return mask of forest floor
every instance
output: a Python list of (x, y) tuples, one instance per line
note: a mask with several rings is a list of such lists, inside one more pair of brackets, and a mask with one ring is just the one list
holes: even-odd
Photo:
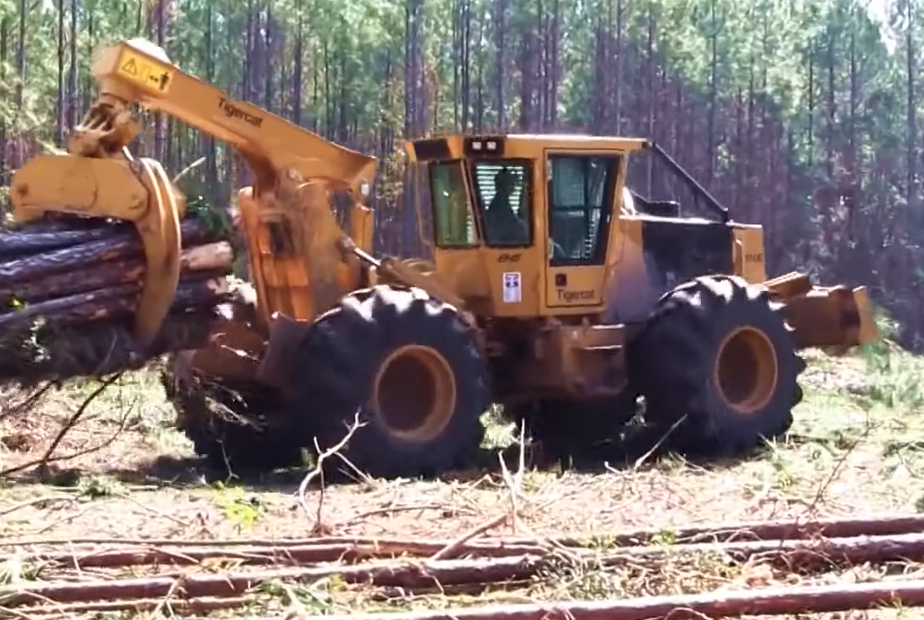
[[(924, 384), (924, 361), (885, 343), (875, 349), (839, 359), (813, 354), (803, 380), (806, 396), (790, 434), (747, 461), (701, 466), (668, 456), (626, 468), (604, 467), (595, 472), (548, 470), (462, 472), (439, 481), (367, 480), (308, 491), (301, 506), (296, 490), (304, 472), (288, 472), (263, 480), (207, 480), (184, 437), (172, 429), (172, 414), (153, 376), (141, 372), (125, 379), (95, 399), (53, 453), (62, 458), (46, 466), (9, 472), (41, 459), (64, 422), (73, 415), (93, 386), (47, 394), (23, 412), (0, 417), (0, 477), (0, 617), (176, 617), (188, 614), (161, 593), (146, 613), (100, 608), (4, 609), (3, 589), (32, 582), (98, 580), (152, 576), (152, 568), (94, 567), (41, 562), (34, 558), (53, 551), (90, 549), (90, 555), (117, 544), (144, 544), (143, 538), (218, 541), (247, 538), (253, 542), (324, 536), (450, 540), (480, 525), (488, 537), (593, 536), (599, 554), (608, 551), (607, 535), (637, 528), (660, 527), (667, 541), (679, 526), (759, 520), (924, 511)], [(465, 588), (419, 594), (396, 588), (360, 586), (329, 576), (295, 580), (282, 575), (248, 589), (240, 607), (217, 615), (278, 615), (295, 604), (315, 615), (537, 601), (563, 601), (687, 593), (797, 583), (847, 583), (872, 580), (884, 574), (924, 575), (924, 564), (860, 565), (802, 577), (746, 562), (735, 564), (711, 555), (663, 561), (650, 570), (639, 564), (610, 566), (587, 559), (544, 569), (511, 587), (466, 593)], [(184, 575), (255, 570), (227, 558), (180, 568)], [(906, 611), (896, 608), (843, 615), (797, 616), (819, 618), (911, 618)], [(513, 443), (515, 429), (491, 424), (488, 447)], [(23, 395), (9, 394), (0, 397), (9, 406)]]

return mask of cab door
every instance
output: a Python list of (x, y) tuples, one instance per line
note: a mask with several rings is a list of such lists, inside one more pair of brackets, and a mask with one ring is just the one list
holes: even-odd
[(551, 314), (561, 314), (564, 309), (574, 309), (576, 314), (595, 311), (603, 305), (603, 287), (611, 219), (614, 215), (614, 198), (621, 161), (619, 154), (584, 151), (557, 151), (546, 151), (544, 156), (547, 180), (546, 195), (547, 236), (546, 251), (547, 270), (545, 300)]

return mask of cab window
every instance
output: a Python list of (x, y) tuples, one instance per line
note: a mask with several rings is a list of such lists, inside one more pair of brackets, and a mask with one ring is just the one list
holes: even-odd
[(549, 155), (548, 162), (548, 202), (550, 237), (550, 261), (551, 265), (587, 265), (602, 264), (605, 257), (614, 187), (619, 168), (619, 156), (579, 155)]
[(504, 160), (493, 160), (489, 162), (477, 162), (471, 165), (471, 172), (479, 214), (483, 225), (485, 243), (492, 247), (529, 246), (532, 242), (532, 225), (529, 192), (529, 163), (524, 161)]
[(434, 215), (433, 219), (435, 244), (440, 247), (464, 247), (476, 245), (478, 241), (471, 209), (468, 202), (465, 182), (464, 169), (461, 162), (447, 162), (429, 165), (431, 196)]

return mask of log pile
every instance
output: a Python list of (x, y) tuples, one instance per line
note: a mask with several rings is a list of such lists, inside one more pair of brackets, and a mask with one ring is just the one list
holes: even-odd
[[(727, 568), (739, 567), (740, 576), (711, 591), (629, 597), (597, 590), (609, 600), (559, 601), (436, 609), (394, 613), (355, 613), (349, 616), (310, 616), (295, 603), (285, 618), (340, 620), (643, 620), (651, 618), (708, 618), (840, 612), (898, 606), (924, 607), (924, 583), (919, 572), (905, 571), (924, 559), (920, 515), (885, 515), (874, 518), (720, 524), (678, 530), (688, 533), (681, 544), (648, 543), (658, 530), (614, 533), (601, 539), (620, 542), (601, 554), (597, 539), (486, 539), (477, 541), (324, 537), (298, 540), (130, 540), (126, 539), (0, 540), (0, 567), (14, 567), (5, 586), (0, 580), (0, 616), (25, 617), (110, 611), (159, 611), (167, 605), (174, 613), (193, 614), (238, 607), (267, 611), (266, 618), (283, 618), (267, 584), (305, 582), (318, 584), (337, 577), (343, 601), (389, 602), (414, 596), (434, 603), (460, 593), (471, 597), (490, 591), (494, 601), (503, 590), (512, 598), (536, 600), (524, 593), (544, 581), (558, 590), (563, 575), (618, 574), (644, 569), (654, 574), (679, 570), (678, 560), (686, 559), (694, 576), (703, 570), (702, 558), (713, 558)], [(21, 579), (12, 573), (41, 566), (41, 577)], [(448, 547), (457, 549), (460, 559), (438, 559)], [(890, 570), (878, 572), (867, 569), (891, 564)], [(866, 569), (858, 573), (840, 572), (847, 567)]]
[(63, 380), (80, 376), (97, 376), (141, 366), (154, 357), (173, 351), (203, 346), (218, 306), (229, 298), (234, 284), (231, 277), (234, 253), (226, 233), (200, 211), (192, 212), (181, 222), (182, 244), (180, 283), (170, 313), (153, 345), (141, 352), (132, 338), (133, 316), (146, 268), (143, 247), (135, 227), (129, 223), (67, 215), (0, 230), (0, 382), (29, 386), (43, 380)]

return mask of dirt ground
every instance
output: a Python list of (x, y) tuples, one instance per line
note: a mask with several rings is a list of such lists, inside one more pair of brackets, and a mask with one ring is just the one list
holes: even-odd
[[(56, 541), (70, 541), (71, 547), (102, 548), (108, 539), (149, 541), (163, 538), (209, 541), (236, 539), (273, 540), (327, 535), (446, 540), (505, 515), (507, 520), (484, 533), (491, 537), (599, 536), (640, 527), (660, 527), (667, 534), (679, 526), (779, 518), (919, 512), (924, 506), (924, 421), (918, 415), (924, 404), (924, 390), (917, 379), (924, 374), (924, 361), (884, 344), (877, 349), (837, 360), (813, 353), (803, 380), (807, 398), (797, 409), (793, 432), (747, 461), (701, 466), (671, 456), (629, 468), (601, 467), (597, 472), (514, 470), (506, 478), (498, 467), (450, 475), (440, 481), (368, 480), (309, 490), (301, 507), (296, 492), (304, 471), (283, 472), (263, 480), (209, 479), (193, 456), (188, 441), (172, 429), (172, 414), (151, 374), (138, 373), (109, 388), (88, 406), (81, 420), (53, 451), (58, 460), (43, 468), (30, 467), (10, 472), (41, 459), (60, 428), (96, 385), (49, 392), (21, 412), (9, 413), (25, 395), (19, 392), (0, 395), (0, 475), (0, 590), (15, 554), (47, 549)], [(754, 586), (754, 582), (815, 583), (868, 580), (884, 573), (924, 576), (921, 566), (855, 567), (814, 577), (783, 575), (713, 559), (676, 560), (651, 570), (612, 570), (588, 564), (540, 576), (516, 587), (472, 595), (456, 594), (372, 596), (368, 591), (322, 579), (308, 584), (280, 581), (277, 588), (263, 586), (239, 616), (273, 612), (297, 600), (309, 613), (325, 614), (509, 602), (619, 598)], [(912, 618), (914, 611), (893, 609), (809, 618)], [(495, 424), (489, 428), (487, 448), (511, 444), (515, 430)], [(159, 608), (152, 613), (110, 612), (85, 617), (153, 617), (171, 615)]]

